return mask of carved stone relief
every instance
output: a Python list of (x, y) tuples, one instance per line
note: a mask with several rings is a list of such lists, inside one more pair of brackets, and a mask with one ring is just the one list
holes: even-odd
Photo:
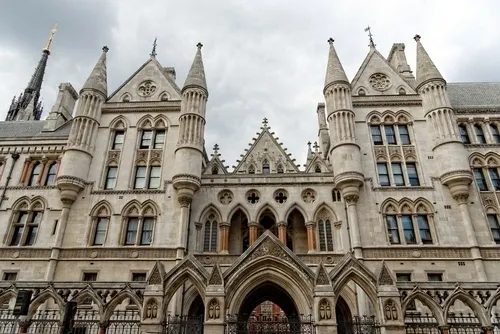
[(212, 299), (209, 304), (208, 311), (208, 318), (214, 320), (219, 319), (220, 317), (220, 307), (219, 303), (216, 299)]
[(147, 80), (140, 84), (138, 88), (138, 94), (143, 97), (147, 97), (153, 95), (155, 92), (157, 88), (156, 84), (152, 81), (151, 80)]
[(332, 315), (332, 313), (331, 306), (329, 301), (325, 299), (323, 299), (320, 301), (319, 308), (319, 314), (320, 320), (327, 320), (331, 319)]
[(150, 299), (149, 299), (146, 305), (146, 310), (144, 318), (147, 319), (156, 319), (158, 315), (158, 307), (156, 299), (152, 298)]
[(370, 75), (369, 81), (372, 88), (378, 91), (384, 91), (390, 88), (391, 86), (391, 82), (389, 78), (386, 75), (382, 73), (376, 73), (371, 76)]
[(398, 320), (398, 315), (396, 306), (393, 300), (391, 299), (390, 299), (386, 301), (384, 308), (384, 315), (386, 320)]

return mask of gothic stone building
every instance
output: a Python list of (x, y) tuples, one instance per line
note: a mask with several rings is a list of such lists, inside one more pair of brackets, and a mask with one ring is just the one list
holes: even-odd
[[(50, 48), (44, 50), (38, 67), (23, 95), (14, 99), (5, 122), (0, 122), (0, 273), (1, 332), (56, 333), (68, 302), (78, 302), (75, 324), (80, 333), (176, 333), (181, 327), (192, 333), (261, 333), (264, 324), (274, 332), (299, 333), (352, 333), (368, 327), (371, 333), (491, 333), (499, 331), (500, 267), (500, 83), (447, 83), (416, 36), (416, 76), (407, 64), (404, 44), (395, 43), (386, 59), (373, 45), (354, 78), (349, 81), (330, 39), (323, 102), (317, 104), (318, 143), (310, 147), (305, 168), (299, 167), (271, 130), (266, 118), (256, 137), (231, 171), (226, 168), (217, 145), (209, 156), (204, 147), (204, 129), (212, 123), (200, 43), (182, 89), (177, 85), (175, 68), (161, 66), (154, 50), (150, 58), (114, 92), (107, 92), (106, 47), (79, 93), (68, 83), (61, 83), (57, 100), (44, 121), (38, 99)], [(17, 318), (11, 314), (15, 298), (19, 290), (33, 291), (28, 314)]]

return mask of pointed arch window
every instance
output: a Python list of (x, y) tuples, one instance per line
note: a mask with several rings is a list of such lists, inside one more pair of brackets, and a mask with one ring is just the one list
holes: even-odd
[(388, 124), (384, 125), (386, 138), (388, 144), (391, 145), (395, 145), (397, 144), (396, 139), (396, 137), (394, 129), (394, 125), (386, 125)]
[(484, 133), (481, 125), (477, 124), (475, 124), (474, 127), (476, 135), (477, 140), (479, 144), (486, 144), (486, 141)]
[(58, 163), (54, 162), (49, 165), (49, 166), (47, 174), (44, 185), (47, 186), (55, 185), (54, 184), (57, 172), (57, 164)]
[(213, 175), (217, 175), (218, 173), (218, 167), (217, 165), (213, 165), (211, 169), (212, 176)]
[(140, 146), (139, 148), (142, 149), (149, 149), (151, 145), (153, 135), (153, 131), (151, 130), (143, 130), (141, 135)]
[(321, 169), (320, 165), (318, 163), (315, 167), (315, 173), (321, 173), (322, 172)]
[(405, 124), (400, 124), (399, 126), (398, 124), (398, 129), (399, 133), (400, 141), (402, 145), (410, 145), (411, 143), (410, 137), (409, 135), (408, 126)]
[(499, 221), (498, 216), (497, 214), (488, 214), (487, 217), (493, 239), (494, 239), (495, 243), (500, 244), (500, 225)]
[(123, 148), (125, 133), (126, 132), (122, 130), (119, 130), (115, 131), (111, 150), (120, 150)]
[(41, 203), (37, 202), (29, 208), (27, 203), (24, 203), (18, 206), (18, 209), (14, 211), (9, 246), (31, 246), (35, 243), (38, 232), (43, 216), (43, 207)]
[(268, 160), (264, 160), (262, 166), (262, 172), (265, 176), (266, 175), (270, 174), (270, 166)]
[(324, 210), (319, 214), (317, 224), (319, 244), (320, 251), (334, 251), (333, 238), (331, 219), (329, 214)]
[(433, 244), (433, 233), (431, 227), (431, 223), (432, 215), (429, 210), (424, 205), (420, 204), (417, 209), (406, 204), (400, 209), (392, 205), (388, 205), (384, 210), (384, 218), (388, 236), (388, 240), (390, 244), (405, 244), (409, 245), (414, 244)]
[(490, 127), (492, 138), (494, 142), (494, 143), (499, 144), (500, 142), (500, 132), (498, 126), (498, 124), (490, 124)]
[(284, 173), (284, 170), (283, 165), (279, 164), (277, 167), (277, 173)]
[(465, 124), (459, 124), (458, 127), (461, 140), (464, 144), (471, 144), (470, 139), (467, 127)]
[(107, 206), (102, 204), (98, 208), (93, 210), (92, 219), (91, 232), (90, 234), (91, 236), (89, 244), (93, 246), (100, 246), (104, 245), (111, 214), (111, 213)]
[(204, 229), (204, 241), (203, 252), (216, 252), (217, 250), (218, 225), (215, 214), (210, 214), (207, 218), (205, 222)]
[(252, 165), (250, 165), (248, 169), (248, 174), (255, 174), (255, 167)]
[(32, 169), (30, 176), (28, 185), (31, 186), (36, 186), (38, 182), (39, 176), (40, 178), (41, 167), (41, 163), (37, 161), (33, 166)]
[(151, 206), (148, 206), (142, 210), (140, 215), (137, 207), (133, 207), (128, 211), (127, 215), (124, 219), (125, 224), (124, 229), (123, 244), (127, 246), (137, 245), (148, 246), (152, 244), (153, 240), (154, 229), (156, 218), (155, 210), (153, 210)]
[(372, 138), (374, 145), (383, 145), (383, 141), (382, 136), (380, 125), (372, 125), (370, 126)]

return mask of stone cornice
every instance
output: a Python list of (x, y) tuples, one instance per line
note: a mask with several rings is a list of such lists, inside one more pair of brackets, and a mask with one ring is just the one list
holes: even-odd
[(455, 113), (460, 114), (496, 114), (500, 113), (500, 106), (496, 106), (488, 107), (484, 108), (471, 106), (472, 107), (458, 108), (454, 109)]
[[(15, 138), (16, 144), (9, 144), (6, 146), (0, 146), (0, 155), (16, 153), (21, 154), (27, 154), (31, 156), (40, 155), (40, 156), (48, 154), (59, 154), (63, 153), (66, 146), (67, 138), (66, 138), (56, 145), (52, 142), (48, 143), (32, 144), (19, 144), (19, 142), (25, 140), (21, 138)], [(2, 144), (5, 144), (6, 140), (2, 140)], [(28, 140), (32, 143), (34, 141), (31, 139)]]
[(95, 185), (95, 182), (88, 183), (92, 188), (89, 194), (93, 194), (116, 195), (139, 194), (162, 194), (166, 193), (167, 185), (173, 182), (170, 180), (165, 180), (164, 183), (163, 188), (155, 189), (121, 189), (115, 190), (117, 189), (93, 189)]
[(102, 107), (102, 113), (119, 113), (126, 112), (124, 113), (138, 112), (146, 110), (149, 112), (166, 112), (164, 111), (180, 112), (181, 108), (181, 100), (176, 100), (172, 101), (159, 101), (137, 102), (113, 102), (115, 103), (106, 102)]
[[(33, 186), (23, 185), (19, 185), (17, 186), (10, 186), (5, 189), (10, 190), (32, 190), (36, 191), (45, 190), (53, 190), (58, 188), (54, 185), (55, 186)], [(0, 189), (4, 189), (5, 188), (4, 186), (0, 186)]]
[(422, 106), (422, 101), (419, 95), (380, 95), (375, 96), (353, 96), (352, 99), (353, 103), (353, 107), (365, 107), (398, 106)]
[(467, 144), (463, 145), (468, 149), (475, 148), (498, 148), (500, 147), (500, 143), (492, 143), (488, 144)]
[[(320, 185), (334, 185), (333, 176), (331, 173), (319, 175), (307, 173), (300, 174), (291, 172), (289, 176), (283, 176), (288, 174), (264, 175), (255, 175), (251, 176), (245, 175), (232, 175), (228, 174), (224, 175), (203, 175), (201, 181), (201, 186), (204, 187), (220, 186), (225, 187), (225, 186), (238, 187), (247, 187), (250, 185), (254, 186), (277, 185), (300, 185), (304, 186), (309, 185), (309, 186)], [(303, 178), (303, 180), (298, 180), (299, 178)]]

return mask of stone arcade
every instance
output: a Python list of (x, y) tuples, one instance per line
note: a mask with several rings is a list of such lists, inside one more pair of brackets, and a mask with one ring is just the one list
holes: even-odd
[[(205, 124), (211, 117), (200, 43), (182, 89), (176, 83), (176, 69), (160, 65), (155, 48), (144, 64), (111, 94), (107, 91), (106, 46), (79, 93), (68, 83), (61, 83), (57, 99), (46, 120), (41, 118), (40, 89), (50, 53), (50, 41), (24, 93), (13, 100), (5, 122), (0, 122), (0, 231), (3, 235), (0, 251), (0, 333), (58, 333), (67, 301), (77, 301), (76, 333), (278, 333), (491, 333), (500, 331), (500, 320), (496, 314), (500, 308), (500, 210), (500, 83), (446, 83), (416, 35), (417, 65), (416, 77), (406, 60), (404, 44), (395, 43), (386, 59), (373, 44), (355, 77), (349, 81), (330, 38), (324, 91), (325, 103), (317, 104), (318, 140), (309, 149), (305, 167), (300, 167), (282, 145), (265, 118), (259, 133), (230, 172), (216, 144), (210, 157), (204, 147)], [(13, 303), (19, 290), (33, 290), (29, 314), (18, 318), (12, 316)]]

